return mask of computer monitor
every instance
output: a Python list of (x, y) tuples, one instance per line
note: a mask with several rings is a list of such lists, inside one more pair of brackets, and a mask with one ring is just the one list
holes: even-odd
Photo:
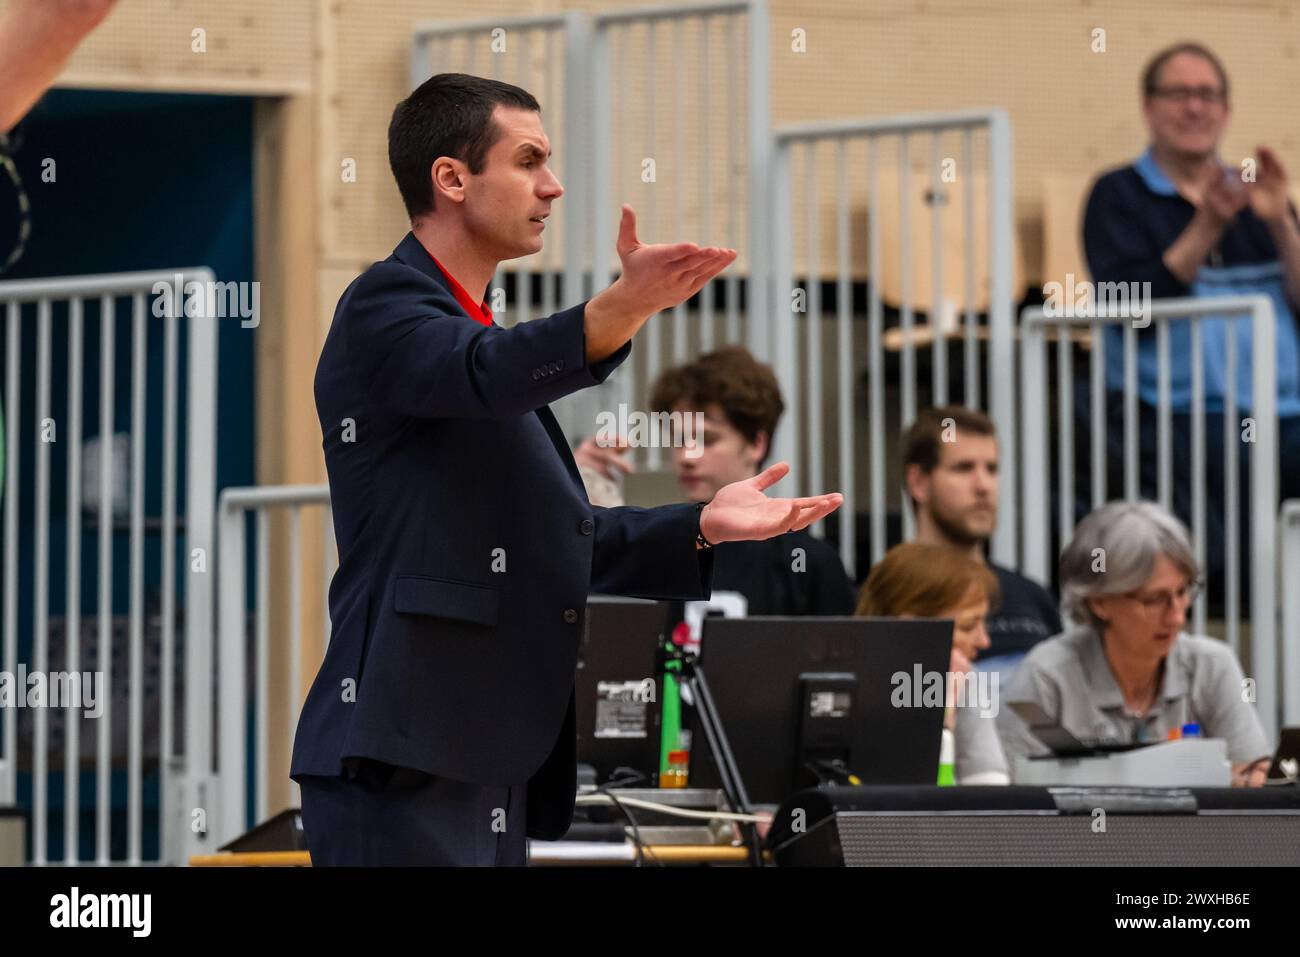
[(598, 784), (607, 782), (617, 767), (628, 767), (645, 775), (650, 784), (659, 768), (662, 682), (656, 672), (657, 656), (664, 637), (667, 614), (666, 602), (595, 595), (589, 597), (576, 676), (577, 762), (594, 767)]
[[(936, 783), (944, 710), (912, 685), (929, 683), (948, 671), (953, 626), (949, 620), (828, 617), (757, 617), (744, 619), (706, 618), (699, 659), (751, 803), (776, 804), (820, 779), (808, 766), (816, 765), (827, 775), (840, 765), (864, 784), (932, 784)], [(717, 787), (722, 784), (693, 706), (683, 721), (692, 732), (689, 782), (692, 787)]]

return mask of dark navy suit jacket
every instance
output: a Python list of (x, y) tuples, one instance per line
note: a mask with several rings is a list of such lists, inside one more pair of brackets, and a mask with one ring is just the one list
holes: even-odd
[(694, 503), (649, 509), (592, 507), (586, 495), (567, 442), (547, 403), (603, 381), (630, 354), (630, 343), (600, 363), (585, 361), (584, 304), (508, 329), (471, 320), (455, 300), (441, 271), (414, 235), (409, 233), (389, 258), (370, 267), (342, 294), (319, 360), (314, 387), (323, 440), (340, 564), (328, 590), (332, 632), (325, 658), (306, 699), (294, 742), (291, 776), (340, 774), (343, 758), (363, 757), (464, 781), (493, 785), (528, 783), (529, 836), (561, 837), (571, 821), (576, 783), (573, 695), (576, 663), (588, 592), (662, 599), (705, 599), (711, 590), (712, 553), (694, 548), (699, 516)]

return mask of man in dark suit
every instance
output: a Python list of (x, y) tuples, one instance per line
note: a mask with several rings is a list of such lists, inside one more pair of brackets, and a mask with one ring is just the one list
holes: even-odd
[(321, 354), (315, 384), (341, 564), (330, 588), (332, 640), (299, 719), (290, 774), (301, 787), (303, 823), (314, 864), (524, 864), (527, 836), (558, 839), (570, 825), (576, 788), (573, 676), (588, 591), (662, 599), (707, 597), (712, 573), (711, 543), (768, 537), (811, 524), (840, 505), (841, 495), (772, 500), (762, 492), (789, 471), (784, 463), (722, 489), (712, 501), (651, 509), (591, 507), (549, 401), (603, 381), (629, 355), (631, 338), (650, 316), (687, 299), (734, 259), (735, 251), (689, 244), (643, 245), (636, 238), (634, 213), (625, 206), (617, 244), (623, 272), (611, 286), (583, 304), (506, 330), (494, 324), (482, 296), (499, 262), (540, 251), (545, 218), (563, 190), (548, 166), (549, 146), (533, 96), (508, 84), (453, 73), (432, 77), (396, 107), (389, 131), (388, 156), (413, 227), (391, 256), (367, 270), (343, 293)]

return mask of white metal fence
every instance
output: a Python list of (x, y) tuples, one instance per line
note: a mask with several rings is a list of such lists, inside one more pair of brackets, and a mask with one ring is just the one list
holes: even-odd
[[(322, 650), (331, 636), (327, 589), (337, 565), (328, 485), (227, 488), (221, 492), (219, 507), (218, 578), (220, 590), (218, 625), (219, 682), (217, 716), (219, 796), (212, 828), (217, 846), (234, 838), (279, 810), (270, 805), (269, 745), (272, 739), (291, 742), (304, 699), (300, 692), (304, 668), (302, 524), (304, 510), (320, 511), (324, 536), (322, 579), (324, 632)], [(288, 639), (277, 644), (288, 652), (286, 682), (273, 696), (271, 684), (270, 586), (272, 563), (270, 515), (275, 509), (288, 511)], [(246, 527), (249, 516), (254, 517), (255, 569), (253, 664), (250, 683), (247, 656), (247, 578)], [(248, 688), (253, 688), (254, 794), (251, 817), (246, 804), (248, 773)]]
[[(917, 369), (916, 285), (913, 273), (913, 206), (928, 206), (928, 321), (923, 329), (930, 346), (929, 403), (946, 404), (949, 398), (949, 341), (961, 342), (964, 403), (973, 408), (984, 407), (981, 384), (987, 382), (991, 415), (1000, 430), (1000, 466), (1005, 474), (1015, 474), (1016, 442), (1013, 408), (1012, 165), (1010, 121), (1003, 110), (988, 110), (810, 124), (776, 130), (772, 168), (774, 267), (777, 286), (768, 341), (759, 343), (760, 353), (773, 361), (787, 406), (787, 422), (777, 436), (775, 455), (796, 464), (797, 494), (819, 493), (827, 486), (827, 449), (835, 451), (839, 471), (832, 485), (846, 496), (838, 515), (842, 561), (851, 572), (856, 565), (857, 447), (869, 446), (868, 498), (872, 561), (879, 560), (891, 543), (886, 540), (887, 494), (899, 486), (896, 474), (888, 479), (886, 435), (900, 435), (915, 418), (921, 384)], [(882, 260), (885, 249), (896, 250), (897, 290), (891, 297), (899, 312), (899, 389), (897, 427), (887, 427), (884, 306), (894, 278)], [(1002, 483), (999, 524), (992, 546), (994, 560), (1015, 565), (1015, 510), (1011, 483)], [(949, 197), (960, 197), (956, 264), (945, 263)], [(854, 280), (867, 276), (866, 336), (855, 335)], [(824, 336), (822, 278), (834, 276), (834, 337), (828, 342)], [(823, 250), (823, 207), (831, 209), (833, 270)], [(866, 351), (867, 397), (859, 402), (855, 378), (862, 366), (860, 349)], [(912, 514), (903, 506), (904, 538), (912, 537)], [(958, 306), (963, 319), (960, 331), (945, 319)], [(961, 277), (956, 296), (950, 296), (950, 276)], [(988, 313), (987, 326), (977, 322), (977, 311)], [(881, 166), (888, 166), (886, 186), (881, 187)], [(833, 436), (825, 426), (828, 416), (836, 422)], [(825, 389), (826, 377), (833, 376), (834, 389)]]
[[(53, 668), (74, 675), (92, 668), (104, 676), (104, 711), (94, 722), (94, 862), (143, 861), (145, 732), (156, 731), (162, 821), (169, 820), (177, 794), (193, 799), (184, 774), (204, 766), (203, 711), (211, 668), (194, 654), (185, 655), (186, 740), (178, 753), (173, 718), (177, 548), (190, 557), (183, 583), (187, 605), (202, 607), (212, 593), (204, 558), (211, 548), (215, 452), (216, 322), (203, 316), (183, 319), (187, 350), (184, 397), (185, 489), (183, 528), (178, 511), (178, 433), (181, 429), (180, 352), (182, 294), (160, 316), (151, 295), (158, 283), (183, 293), (191, 281), (210, 283), (214, 277), (206, 268), (0, 282), (0, 301), (6, 316), (3, 635), (3, 669), (13, 677), (21, 666), (46, 675)], [(37, 864), (49, 861), (52, 720), (63, 726), (63, 861), (78, 862), (82, 746), (79, 707), (35, 707), (30, 714), (31, 734), (25, 761), (19, 738), (21, 710), (0, 709), (0, 805), (14, 805), (20, 767), (31, 775), (31, 860)], [(62, 661), (51, 660), (51, 493), (54, 449), (66, 449), (64, 645)], [(113, 611), (114, 533), (121, 525), (128, 533), (129, 606), (126, 619), (125, 688), (116, 689), (112, 664), (117, 652)], [(129, 381), (129, 503), (114, 503), (115, 390), (120, 381)], [(82, 441), (93, 433), (82, 422), (87, 377), (98, 382), (97, 494), (83, 502)], [(19, 517), (32, 536), (31, 653), (20, 657)], [(82, 530), (94, 533), (96, 545), (96, 631), (82, 648)], [(145, 560), (156, 549), (161, 572), (157, 635), (146, 649)], [(112, 854), (112, 778), (114, 769), (126, 770), (125, 855)], [(162, 366), (162, 408), (145, 408), (151, 352)], [(159, 659), (158, 697), (146, 714), (144, 664), (148, 653)], [(145, 495), (152, 462), (158, 462), (161, 514), (145, 517)], [(28, 453), (34, 456), (33, 499), (20, 501), (20, 467)], [(161, 415), (162, 448), (146, 449), (146, 414)], [(123, 369), (116, 338), (129, 316), (129, 371)], [(186, 648), (203, 625), (202, 617), (185, 616)], [(66, 394), (52, 395), (57, 360), (66, 376)], [(35, 407), (22, 406), (24, 377), (31, 374)], [(35, 335), (34, 366), (25, 368), (27, 335)], [(66, 342), (66, 356), (53, 356), (54, 335)], [(87, 355), (87, 329), (96, 332), (95, 355)], [(117, 714), (112, 701), (125, 698), (127, 715)], [(158, 533), (155, 549), (146, 546), (146, 530)], [(164, 830), (163, 857), (170, 850)]]
[[(1020, 474), (1022, 485), (1023, 572), (1043, 583), (1050, 581), (1049, 550), (1052, 537), (1050, 440), (1057, 437), (1057, 535), (1062, 546), (1070, 539), (1076, 519), (1073, 368), (1078, 344), (1071, 330), (1088, 329), (1091, 508), (1108, 501), (1107, 466), (1111, 461), (1107, 443), (1106, 327), (1123, 326), (1123, 499), (1140, 498), (1138, 342), (1140, 320), (1128, 308), (1103, 310), (1079, 316), (1050, 314), (1044, 306), (1022, 312), (1020, 406), (1025, 449)], [(1161, 300), (1150, 303), (1149, 319), (1155, 338), (1158, 374), (1157, 437), (1157, 499), (1167, 508), (1173, 507), (1175, 478), (1173, 410), (1170, 399), (1170, 333), (1172, 323), (1186, 322), (1190, 332), (1190, 355), (1178, 358), (1191, 363), (1190, 450), (1190, 528), (1200, 567), (1205, 568), (1208, 521), (1214, 509), (1221, 509), (1223, 520), (1224, 615), (1228, 641), (1240, 657), (1241, 594), (1239, 489), (1243, 424), (1238, 415), (1237, 362), (1238, 326), (1249, 321), (1253, 355), (1274, 356), (1275, 316), (1271, 301), (1265, 295)], [(1257, 677), (1259, 715), (1271, 740), (1276, 738), (1281, 675), (1278, 669), (1274, 566), (1278, 484), (1278, 440), (1275, 363), (1253, 362), (1249, 486), (1251, 670)], [(1226, 341), (1226, 381), (1223, 420), (1223, 487), (1216, 501), (1207, 486), (1205, 384), (1201, 338), (1209, 322), (1224, 322)], [(1050, 423), (1048, 335), (1056, 341), (1056, 422)], [(1205, 633), (1207, 595), (1200, 594), (1194, 612), (1194, 629)]]

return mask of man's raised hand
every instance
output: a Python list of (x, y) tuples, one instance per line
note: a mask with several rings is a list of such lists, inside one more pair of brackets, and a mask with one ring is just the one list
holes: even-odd
[(619, 282), (623, 284), (625, 295), (649, 316), (687, 300), (736, 259), (736, 250), (717, 247), (701, 247), (693, 243), (657, 244), (649, 245), (641, 243), (636, 234), (636, 216), (631, 206), (624, 203), (616, 247), (623, 269)]
[(694, 243), (644, 244), (637, 238), (635, 213), (630, 206), (624, 204), (616, 246), (623, 272), (615, 282), (588, 302), (583, 313), (587, 361), (598, 361), (609, 356), (632, 338), (650, 316), (686, 301), (737, 258), (736, 250), (719, 247), (701, 247)]

